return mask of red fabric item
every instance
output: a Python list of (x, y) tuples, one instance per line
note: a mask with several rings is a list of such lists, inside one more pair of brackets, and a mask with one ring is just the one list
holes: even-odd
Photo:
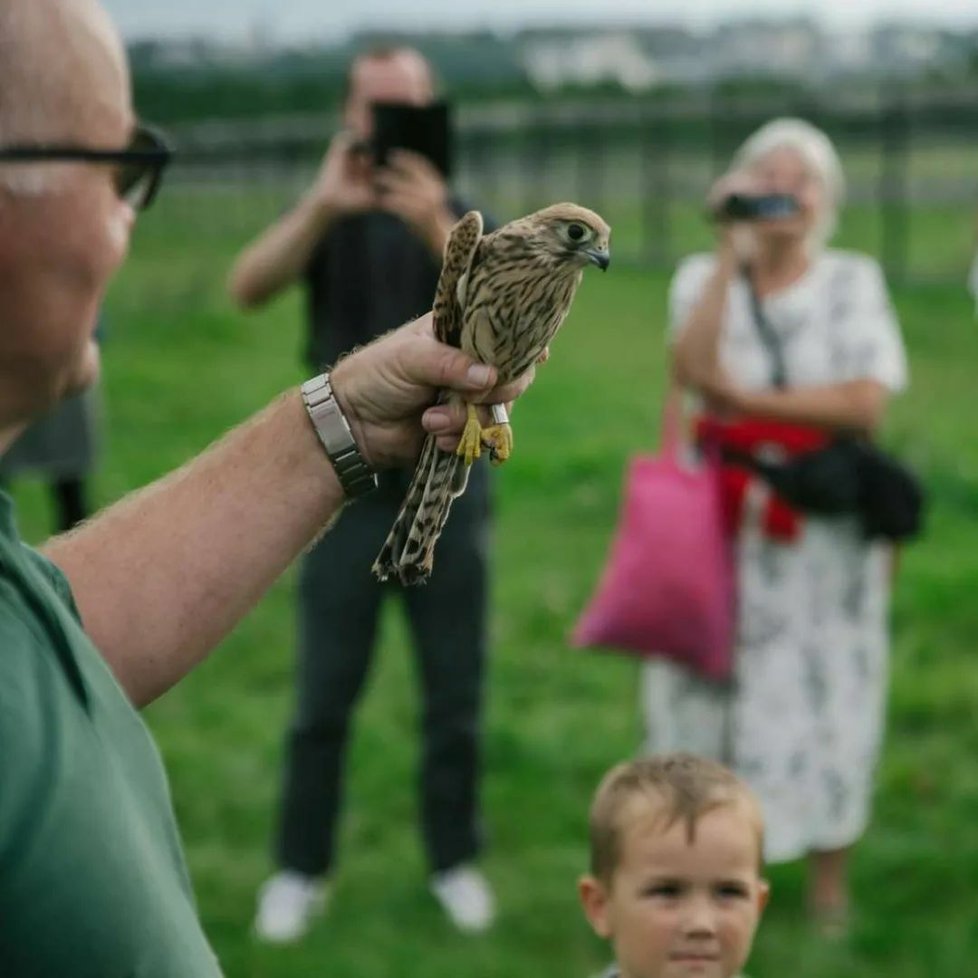
[[(695, 421), (696, 440), (701, 444), (752, 454), (765, 447), (777, 446), (790, 458), (822, 448), (829, 442), (829, 436), (823, 429), (757, 418), (743, 418), (733, 421), (725, 421), (709, 416), (702, 416)], [(724, 462), (721, 467), (721, 493), (725, 527), (730, 535), (736, 535), (741, 526), (746, 491), (754, 475), (748, 468), (731, 462)], [(762, 517), (762, 529), (772, 539), (788, 542), (796, 540), (801, 530), (803, 516), (772, 490)]]

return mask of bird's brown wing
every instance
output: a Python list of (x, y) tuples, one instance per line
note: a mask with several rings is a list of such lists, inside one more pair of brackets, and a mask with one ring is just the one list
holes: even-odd
[(463, 310), (458, 301), (458, 287), (460, 279), (469, 272), (483, 233), (483, 221), (479, 211), (469, 211), (453, 226), (445, 247), (443, 264), (433, 303), (434, 330), (436, 338), (451, 346), (460, 347), (463, 321)]

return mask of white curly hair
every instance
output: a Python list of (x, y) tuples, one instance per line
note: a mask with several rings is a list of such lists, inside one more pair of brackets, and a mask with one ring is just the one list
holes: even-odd
[(734, 155), (733, 169), (750, 168), (774, 150), (788, 148), (797, 153), (811, 175), (820, 182), (823, 192), (822, 207), (809, 237), (810, 246), (819, 249), (825, 246), (836, 230), (839, 210), (845, 199), (845, 179), (840, 159), (832, 142), (824, 132), (812, 124), (800, 118), (782, 117), (767, 122), (748, 137)]

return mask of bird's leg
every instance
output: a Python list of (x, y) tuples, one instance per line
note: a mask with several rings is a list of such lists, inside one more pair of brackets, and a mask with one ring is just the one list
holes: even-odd
[(482, 441), (490, 450), (490, 457), (492, 464), (497, 465), (506, 461), (510, 457), (513, 446), (513, 435), (505, 406), (500, 403), (490, 406), (494, 424), (482, 429)]
[(464, 459), (466, 465), (470, 465), (481, 456), (482, 429), (478, 417), (475, 405), (467, 402), (467, 420), (455, 453)]

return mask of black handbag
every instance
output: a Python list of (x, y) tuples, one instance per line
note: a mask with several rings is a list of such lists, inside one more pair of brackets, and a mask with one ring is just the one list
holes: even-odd
[[(864, 535), (869, 539), (880, 538), (898, 541), (912, 538), (922, 532), (925, 506), (925, 493), (919, 480), (909, 468), (866, 438), (853, 433), (839, 433), (824, 447), (776, 463), (748, 453), (727, 454), (732, 461), (745, 465), (762, 476), (784, 500), (802, 510), (823, 515), (856, 514), (859, 518)], [(772, 362), (772, 381), (775, 387), (784, 388), (787, 382), (784, 358), (777, 335), (765, 317), (749, 274), (745, 271), (755, 325)]]

